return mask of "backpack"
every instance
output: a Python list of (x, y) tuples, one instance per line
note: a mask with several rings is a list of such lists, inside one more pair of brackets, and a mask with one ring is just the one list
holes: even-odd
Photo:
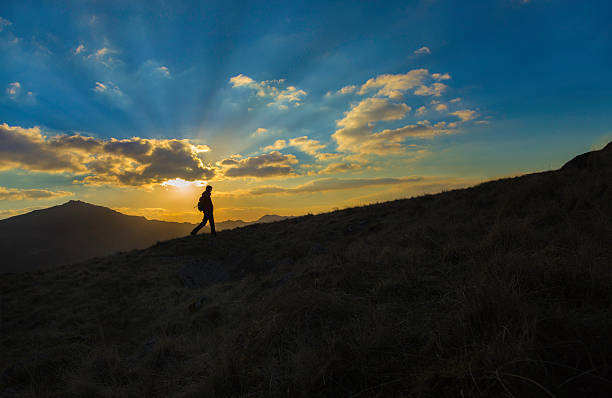
[(201, 196), (197, 204), (197, 209), (202, 212), (204, 211), (203, 197), (204, 196)]

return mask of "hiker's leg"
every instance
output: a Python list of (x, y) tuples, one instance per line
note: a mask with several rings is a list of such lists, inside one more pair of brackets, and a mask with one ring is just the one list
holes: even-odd
[(209, 216), (209, 221), (212, 235), (216, 235), (216, 233), (214, 219), (212, 211)]
[(204, 227), (207, 221), (207, 218), (205, 214), (204, 217), (201, 223), (192, 230), (191, 235), (195, 235), (200, 229)]

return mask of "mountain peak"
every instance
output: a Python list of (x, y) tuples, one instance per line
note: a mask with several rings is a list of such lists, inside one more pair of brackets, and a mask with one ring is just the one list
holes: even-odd
[(97, 206), (90, 203), (79, 200), (70, 200), (62, 204), (62, 206)]
[(289, 217), (284, 216), (274, 215), (265, 215), (261, 217), (255, 222), (259, 223), (263, 223), (280, 221), (285, 219)]

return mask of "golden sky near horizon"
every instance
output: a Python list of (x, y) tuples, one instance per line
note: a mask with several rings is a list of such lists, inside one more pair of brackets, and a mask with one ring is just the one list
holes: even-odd
[(230, 2), (149, 2), (1, 2), (0, 7), (0, 219), (76, 199), (151, 219), (197, 222), (202, 216), (194, 207), (206, 183), (212, 184), (216, 220), (241, 219), (249, 222), (267, 214), (298, 216), (469, 186), (489, 179), (557, 168), (573, 156), (612, 141), (611, 82), (606, 78), (612, 65), (608, 14), (589, 2), (500, 0), (483, 7), (481, 2), (404, 1), (379, 3), (291, 2), (275, 4), (252, 1), (236, 7)]

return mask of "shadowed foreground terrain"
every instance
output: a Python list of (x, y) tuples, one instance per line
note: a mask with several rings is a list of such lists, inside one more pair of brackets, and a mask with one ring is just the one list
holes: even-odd
[(323, 396), (335, 397), (406, 396), (422, 397), (493, 396), (603, 397), (612, 394), (612, 143), (602, 150), (577, 157), (560, 170), (484, 183), (476, 187), (221, 232), (215, 240), (205, 235), (162, 242), (148, 249), (34, 273), (2, 276), (2, 396), (175, 397)]

